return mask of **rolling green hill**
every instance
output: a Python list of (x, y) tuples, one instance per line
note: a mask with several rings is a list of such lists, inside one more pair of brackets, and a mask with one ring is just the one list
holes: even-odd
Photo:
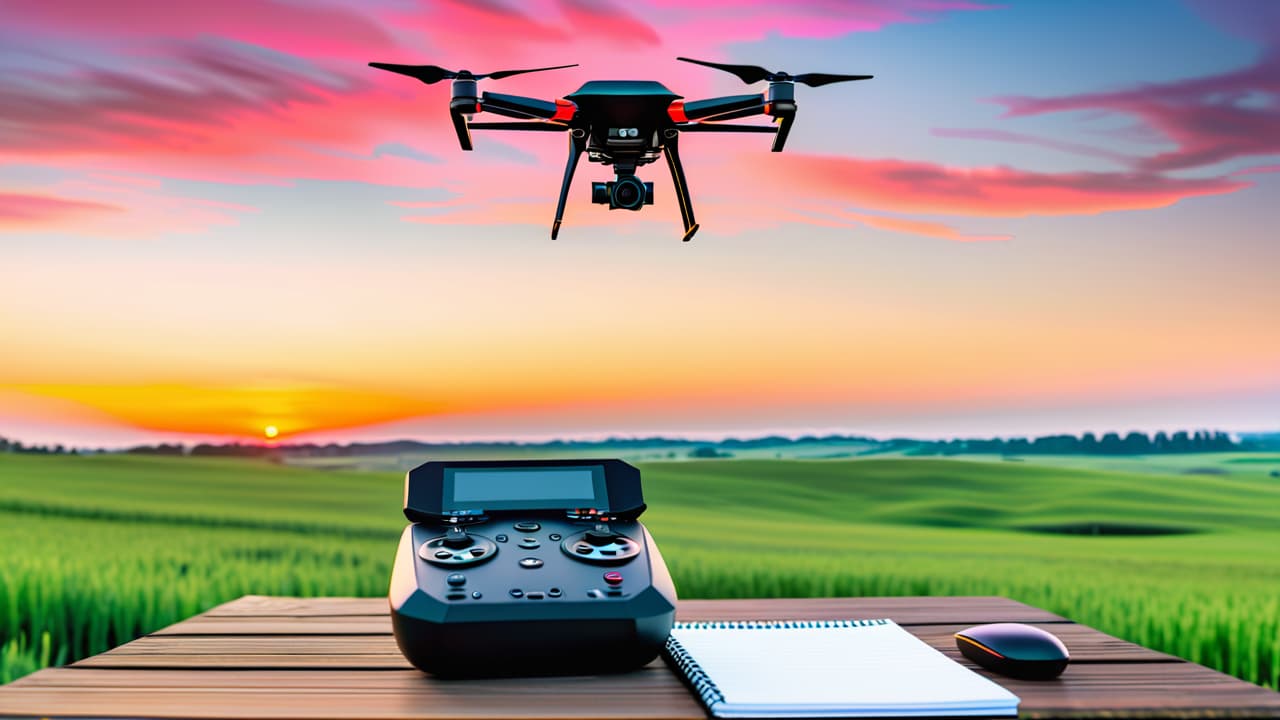
[[(1280, 682), (1280, 482), (1268, 475), (1272, 467), (1229, 454), (1172, 460), (1043, 458), (1021, 462), (976, 459), (752, 460), (647, 463), (642, 466), (649, 510), (643, 518), (660, 543), (682, 597), (932, 594), (1002, 594), (1049, 609), (1100, 629), (1274, 687)], [(124, 456), (56, 457), (0, 454), (0, 677), (1, 682), (45, 664), (94, 653), (242, 594), (382, 595), (402, 518), (399, 474), (287, 467), (252, 461)]]

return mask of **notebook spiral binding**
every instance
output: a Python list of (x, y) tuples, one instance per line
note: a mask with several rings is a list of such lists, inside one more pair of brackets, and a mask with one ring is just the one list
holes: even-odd
[(678, 640), (673, 637), (668, 637), (664, 652), (670, 662), (675, 664), (684, 680), (688, 683), (705, 707), (709, 710), (713, 710), (716, 705), (724, 701), (724, 697), (717, 686), (702, 669)]
[[(780, 620), (676, 622), (675, 627), (679, 629), (747, 629), (754, 630), (816, 628), (864, 627), (888, 624), (892, 621), (885, 619), (869, 620)], [(663, 651), (670, 662), (674, 664), (708, 710), (714, 710), (716, 705), (724, 702), (724, 695), (692, 656), (674, 636), (670, 636)]]

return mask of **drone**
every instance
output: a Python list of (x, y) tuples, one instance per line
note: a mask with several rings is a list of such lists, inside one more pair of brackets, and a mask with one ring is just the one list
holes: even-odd
[[(426, 84), (453, 80), (449, 111), (459, 144), (464, 152), (473, 150), (470, 130), (566, 132), (569, 139), (569, 152), (551, 232), (553, 241), (559, 234), (571, 182), (583, 152), (589, 161), (613, 167), (615, 180), (592, 183), (592, 202), (635, 212), (654, 202), (653, 183), (640, 180), (635, 171), (665, 155), (678, 201), (684, 229), (683, 241), (689, 241), (698, 229), (679, 152), (680, 134), (694, 132), (773, 133), (772, 152), (782, 151), (796, 117), (795, 83), (816, 87), (833, 83), (871, 79), (872, 75), (772, 72), (758, 66), (717, 63), (680, 57), (684, 61), (732, 73), (747, 84), (768, 81), (765, 93), (717, 97), (689, 102), (656, 81), (626, 80), (589, 81), (570, 95), (551, 101), (521, 96), (478, 91), (478, 81), (573, 67), (577, 64), (482, 73), (449, 70), (435, 65), (410, 65), (370, 62), (371, 67), (415, 78)], [(773, 126), (722, 122), (759, 115), (773, 117)], [(475, 122), (472, 118), (481, 112), (517, 119), (521, 122)]]

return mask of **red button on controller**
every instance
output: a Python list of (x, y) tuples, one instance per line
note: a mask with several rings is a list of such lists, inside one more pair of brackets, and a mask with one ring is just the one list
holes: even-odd
[(621, 573), (616, 571), (612, 571), (604, 573), (603, 578), (605, 582), (611, 585), (618, 585), (622, 583), (623, 577)]

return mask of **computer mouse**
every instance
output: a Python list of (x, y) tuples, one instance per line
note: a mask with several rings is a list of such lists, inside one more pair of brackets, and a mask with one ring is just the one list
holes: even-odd
[(1069, 662), (1069, 654), (1065, 645), (1054, 635), (1036, 627), (1019, 623), (995, 623), (970, 627), (955, 634), (956, 645), (964, 656), (982, 667), (1013, 678), (1037, 680), (1052, 679), (1061, 674)]

